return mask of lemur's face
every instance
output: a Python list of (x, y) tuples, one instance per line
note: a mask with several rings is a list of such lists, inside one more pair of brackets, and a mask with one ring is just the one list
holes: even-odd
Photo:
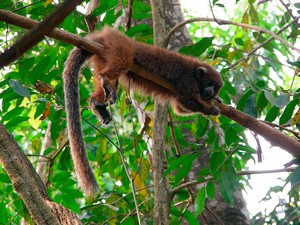
[(221, 87), (223, 86), (223, 82), (221, 77), (219, 73), (216, 70), (209, 66), (204, 66), (206, 67), (197, 67), (196, 72), (196, 78), (200, 93), (202, 99), (205, 100), (210, 100), (217, 96), (219, 92)]

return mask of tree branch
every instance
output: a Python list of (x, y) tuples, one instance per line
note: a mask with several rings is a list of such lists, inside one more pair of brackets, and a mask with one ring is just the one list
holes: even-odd
[[(263, 46), (275, 39), (275, 38), (273, 35), (271, 38), (267, 39), (263, 42), (258, 45), (258, 46), (254, 48), (243, 57), (238, 60), (234, 63), (230, 65), (227, 69), (231, 69), (235, 67), (240, 63), (244, 61), (246, 59), (251, 55), (253, 54), (259, 49)], [(289, 23), (284, 26), (276, 33), (277, 35), (281, 33), (286, 29), (299, 20), (300, 16), (296, 18)], [(300, 55), (299, 49), (295, 50), (297, 49), (292, 48), (292, 49), (297, 51)]]
[[(231, 119), (245, 127), (262, 136), (272, 144), (278, 146), (282, 148), (294, 156), (300, 156), (300, 142), (286, 135), (264, 123), (255, 119), (252, 117), (231, 107), (221, 103), (215, 103), (221, 110), (221, 114)], [(81, 47), (92, 53), (97, 54), (103, 52), (102, 45), (85, 39), (69, 33), (62, 31), (58, 29), (55, 29), (49, 33), (48, 36), (67, 43), (72, 44), (78, 47)], [(157, 76), (137, 65), (134, 65), (131, 69), (133, 72), (166, 88), (176, 94), (176, 89), (167, 81), (161, 77)], [(26, 18), (0, 9), (0, 16), (1, 20), (10, 23), (23, 27), (27, 29), (35, 23), (35, 21)], [(275, 135), (274, 137), (271, 135)]]
[(258, 134), (262, 136), (267, 140), (273, 145), (280, 147), (284, 149), (294, 156), (300, 156), (300, 142), (297, 140), (289, 136), (284, 134), (263, 122), (255, 119), (251, 116), (231, 107), (219, 102), (215, 101), (215, 105), (220, 109), (221, 114), (238, 123), (244, 127), (249, 129)]
[(0, 162), (9, 176), (14, 187), (24, 202), (34, 221), (38, 224), (59, 224), (58, 221), (51, 210), (47, 204), (45, 204), (45, 199), (47, 199), (47, 193), (45, 188), (40, 178), (34, 170), (31, 164), (17, 144), (12, 137), (7, 131), (3, 124), (0, 122)]
[[(168, 34), (165, 41), (168, 43), (173, 34), (181, 27), (184, 26), (189, 23), (202, 21), (211, 22), (216, 22), (220, 25), (232, 25), (249, 29), (254, 30), (255, 30), (260, 33), (264, 33), (268, 34), (272, 37), (272, 41), (274, 39), (278, 40), (285, 45), (290, 48), (296, 51), (300, 54), (300, 49), (297, 48), (279, 36), (277, 35), (280, 33), (285, 29), (281, 29), (277, 34), (263, 28), (243, 23), (220, 19), (211, 18), (197, 17), (199, 18), (195, 18), (189, 19), (178, 24), (178, 25), (171, 29), (171, 30)], [(295, 22), (300, 18), (296, 17), (290, 24), (294, 23)], [(289, 24), (287, 27), (290, 26)]]
[(75, 214), (62, 206), (55, 203), (49, 200), (46, 189), (41, 179), (32, 166), (32, 165), (13, 138), (7, 131), (4, 125), (0, 122), (0, 162), (10, 178), (13, 186), (16, 191), (22, 199), (31, 215), (33, 220), (37, 224), (45, 224), (54, 225), (58, 224), (67, 225), (77, 225), (81, 224)]
[[(274, 173), (289, 172), (293, 172), (298, 168), (294, 167), (290, 167), (288, 168), (281, 169), (265, 170), (257, 170), (241, 171), (237, 171), (236, 174), (241, 176), (250, 175), (269, 174)], [(201, 179), (201, 181), (197, 180), (193, 180), (185, 183), (183, 183), (177, 186), (173, 189), (172, 190), (172, 195), (174, 195), (179, 191), (185, 188), (195, 185), (200, 184), (204, 184), (215, 179), (211, 176), (207, 176), (203, 179), (205, 180)]]
[[(296, 18), (295, 14), (294, 16), (292, 10), (288, 8), (290, 7), (282, 1), (284, 0), (279, 0), (281, 3), (285, 8), (289, 14), (293, 19), (297, 19)], [(296, 23), (299, 28), (300, 28), (300, 23), (298, 22)]]
[(77, 5), (81, 3), (84, 0), (66, 0), (57, 6), (55, 10), (48, 15), (45, 19), (36, 25), (28, 32), (22, 37), (12, 46), (4, 51), (4, 53), (0, 55), (0, 68), (12, 62), (21, 56), (27, 51), (34, 46), (41, 40), (43, 39), (46, 34), (54, 28), (70, 13), (75, 9)]

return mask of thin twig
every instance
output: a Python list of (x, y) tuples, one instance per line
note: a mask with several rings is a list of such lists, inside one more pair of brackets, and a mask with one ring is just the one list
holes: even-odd
[(205, 203), (205, 208), (215, 219), (216, 217), (217, 222), (218, 221), (220, 225), (224, 225), (224, 224), (218, 216), (219, 215), (216, 215)]
[(263, 4), (271, 0), (261, 0), (257, 3), (258, 5)]
[(209, 3), (210, 9), (212, 13), (213, 17), (215, 21), (218, 25), (221, 25), (217, 19), (216, 19), (213, 9), (212, 5), (211, 0), (209, 0)]
[[(177, 156), (178, 157), (182, 156), (182, 152), (178, 143), (174, 130), (173, 122), (172, 117), (170, 110), (168, 110), (168, 114), (170, 122), (169, 124), (171, 132), (171, 137), (175, 147)], [(189, 187), (187, 188), (190, 200), (191, 201), (193, 201), (194, 200), (192, 191)], [(186, 181), (187, 183), (187, 179), (186, 177), (183, 179), (185, 183)], [(171, 195), (171, 200), (174, 196)]]
[(291, 133), (292, 134), (297, 138), (300, 139), (300, 132), (297, 132), (293, 130), (287, 128), (278, 124), (275, 124), (271, 122), (265, 121), (261, 121), (271, 126), (272, 127), (277, 127), (281, 129)]
[(34, 5), (43, 1), (45, 0), (38, 0), (38, 1), (30, 3), (31, 4), (27, 4), (23, 6), (16, 9), (12, 10), (12, 12), (17, 12), (18, 11), (26, 8)]
[(251, 132), (256, 141), (257, 145), (257, 155), (259, 164), (261, 161), (262, 163), (262, 148), (260, 142), (260, 141), (257, 134), (253, 132)]
[[(129, 216), (134, 214), (134, 208), (130, 213), (125, 216), (120, 222), (122, 225), (122, 221), (123, 223)], [(145, 200), (141, 202), (138, 206), (140, 206), (145, 203), (153, 199), (153, 197), (149, 197), (151, 198)]]
[(300, 49), (297, 48), (282, 38), (277, 35), (280, 33), (288, 27), (299, 19), (299, 17), (295, 18), (292, 22), (287, 25), (277, 33), (276, 34), (270, 31), (263, 28), (243, 23), (220, 19), (212, 18), (197, 17), (199, 18), (195, 18), (189, 19), (180, 23), (173, 28), (171, 30), (168, 34), (165, 39), (165, 42), (168, 43), (173, 34), (180, 28), (185, 25), (189, 23), (203, 21), (210, 22), (214, 22), (218, 21), (219, 26), (220, 25), (232, 25), (249, 29), (258, 31), (260, 33), (264, 33), (268, 34), (274, 39), (278, 40), (283, 43), (283, 44), (296, 51), (300, 54)]
[[(245, 60), (251, 55), (253, 54), (259, 49), (268, 43), (275, 39), (275, 36), (272, 36), (272, 37), (266, 40), (260, 44), (256, 47), (254, 48), (243, 57), (238, 60), (227, 68), (227, 69), (231, 69), (235, 67), (240, 63)], [(300, 16), (298, 17), (289, 23), (287, 24), (276, 33), (276, 35), (280, 34), (281, 33), (286, 29), (296, 22), (300, 17)], [(292, 49), (296, 51), (300, 54), (300, 50), (294, 47), (290, 47), (290, 43), (288, 46)]]
[[(288, 172), (292, 172), (296, 170), (298, 168), (294, 167), (290, 167), (282, 169), (264, 170), (257, 170), (241, 171), (237, 171), (236, 174), (240, 176), (251, 175), (268, 174), (275, 173)], [(176, 193), (181, 190), (189, 186), (193, 186), (199, 184), (204, 184), (208, 182), (213, 180), (213, 177), (210, 175), (199, 181), (200, 180), (194, 180), (181, 184), (176, 187), (172, 189), (171, 193)]]
[[(296, 18), (295, 14), (294, 16), (292, 10), (288, 8), (290, 7), (286, 6), (288, 5), (286, 4), (281, 0), (279, 0), (281, 3), (285, 8), (289, 14), (293, 19), (297, 19)], [(298, 27), (300, 27), (300, 23), (298, 22), (296, 23)]]
[(191, 205), (191, 201), (187, 201), (187, 203), (182, 212), (181, 213), (179, 220), (180, 221), (182, 221), (184, 213), (189, 209), (187, 208)]
[(133, 10), (133, 0), (129, 0), (128, 3), (128, 11), (126, 15), (127, 19), (126, 26), (126, 30), (129, 30), (131, 26), (131, 22)]
[[(136, 196), (135, 188), (134, 183), (134, 178), (132, 178), (129, 172), (129, 170), (126, 163), (125, 159), (123, 155), (123, 150), (121, 145), (117, 128), (114, 120), (112, 120), (114, 128), (118, 142), (119, 147), (118, 152), (120, 156), (122, 163), (124, 167), (125, 172), (130, 182), (132, 190), (132, 193), (134, 201), (137, 214), (139, 225), (143, 225), (142, 224), (140, 216), (139, 208), (138, 203)], [(110, 106), (110, 110), (111, 112), (111, 108)]]

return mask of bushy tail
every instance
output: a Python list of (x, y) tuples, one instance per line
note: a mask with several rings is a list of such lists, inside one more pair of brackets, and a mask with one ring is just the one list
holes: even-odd
[(81, 187), (84, 193), (88, 197), (95, 197), (99, 191), (99, 187), (97, 183), (94, 175), (89, 163), (86, 152), (83, 137), (81, 125), (80, 104), (79, 90), (78, 83), (80, 70), (82, 66), (86, 60), (91, 54), (86, 51), (78, 48), (74, 48), (70, 53), (69, 57), (65, 63), (65, 68), (63, 74), (64, 85), (65, 103), (66, 112), (67, 120), (67, 124), (71, 153), (74, 165), (75, 171), (79, 181)]

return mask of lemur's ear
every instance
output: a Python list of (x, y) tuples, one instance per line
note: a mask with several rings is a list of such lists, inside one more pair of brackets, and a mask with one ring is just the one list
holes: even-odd
[(197, 73), (198, 75), (202, 75), (208, 72), (207, 69), (208, 68), (202, 67), (197, 67)]

